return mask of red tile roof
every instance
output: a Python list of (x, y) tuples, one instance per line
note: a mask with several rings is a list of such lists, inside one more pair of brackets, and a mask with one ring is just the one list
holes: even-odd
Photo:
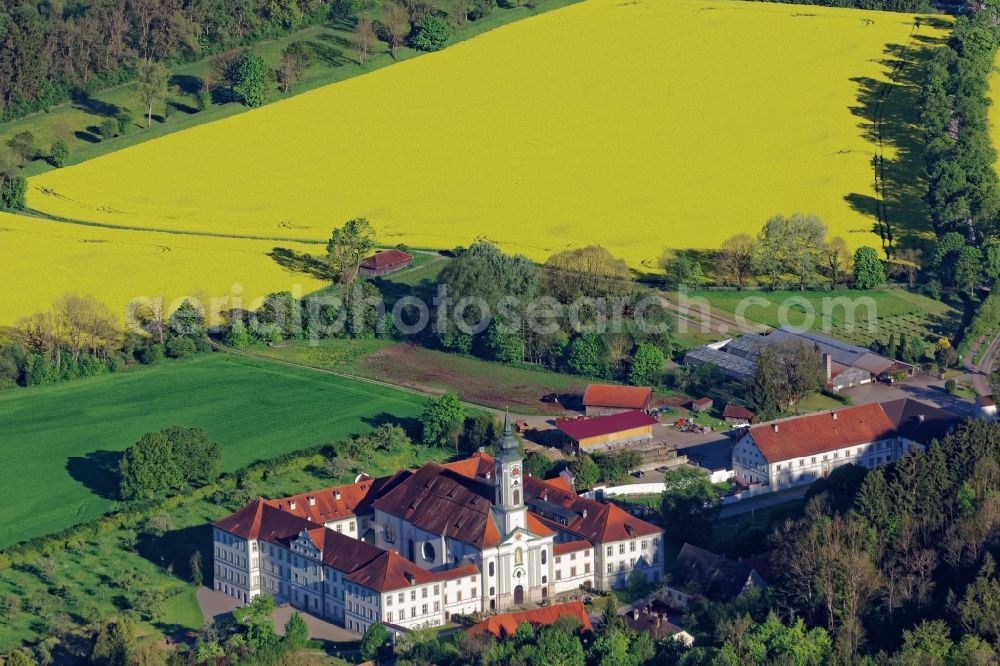
[(638, 387), (596, 384), (589, 384), (585, 390), (583, 398), (584, 406), (608, 407), (626, 409), (644, 409), (648, 408), (652, 393), (651, 389), (646, 387)]
[(466, 634), (473, 635), (488, 632), (499, 638), (505, 638), (513, 635), (522, 623), (527, 622), (533, 625), (552, 625), (562, 616), (569, 616), (577, 618), (581, 625), (581, 630), (592, 631), (592, 627), (589, 616), (580, 600), (520, 612), (497, 615), (493, 616), (486, 620), (469, 628)]
[(832, 412), (800, 417), (751, 427), (749, 433), (757, 447), (767, 461), (774, 462), (826, 452), (858, 444), (868, 443), (893, 437), (895, 432), (895, 424), (891, 421), (878, 403), (871, 403), (836, 410)]
[[(663, 529), (632, 516), (617, 506), (583, 497), (568, 489), (563, 480), (542, 480), (526, 475), (524, 482), (526, 501), (544, 497), (545, 501), (555, 505), (564, 511), (572, 512), (575, 516), (566, 525), (540, 514), (529, 505), (529, 516), (537, 518), (540, 523), (558, 532), (568, 532), (593, 542), (614, 541), (661, 533)], [(485, 453), (479, 452), (467, 459), (444, 466), (461, 474), (473, 474), (475, 479), (485, 480), (485, 475), (493, 469), (494, 458)]]
[(364, 259), (360, 265), (364, 268), (376, 270), (394, 266), (411, 261), (413, 256), (401, 250), (393, 248), (388, 250), (380, 251)]
[(575, 493), (574, 489), (567, 478), (561, 475), (556, 475), (558, 476), (548, 479), (544, 479), (545, 483), (559, 488), (569, 493)]
[(470, 477), (436, 463), (427, 463), (415, 472), (399, 482), (394, 488), (373, 503), (375, 508), (408, 521), (420, 528), (433, 534), (441, 534), (480, 548), (496, 546), (500, 543), (500, 534), (492, 516), (492, 504), (494, 496), (493, 484)]
[(755, 413), (744, 407), (736, 405), (727, 404), (723, 412), (723, 418), (733, 418), (751, 420), (755, 417)]
[(556, 419), (556, 428), (575, 441), (612, 434), (655, 424), (657, 419), (637, 410), (632, 410), (615, 414), (590, 418), (568, 419)]
[[(264, 500), (271, 506), (318, 523), (326, 523), (351, 517), (363, 512), (379, 497), (395, 487), (410, 472), (398, 472), (394, 475), (373, 479), (366, 476), (357, 482), (274, 500)], [(291, 509), (294, 502), (295, 508)]]
[(568, 542), (555, 544), (553, 547), (553, 551), (554, 555), (560, 555), (592, 548), (593, 546), (589, 541), (580, 539)]
[(429, 572), (393, 551), (382, 551), (380, 555), (362, 567), (355, 570), (345, 576), (346, 580), (380, 592), (401, 589), (416, 584), (424, 584), (479, 574), (479, 569), (474, 564), (438, 572)]

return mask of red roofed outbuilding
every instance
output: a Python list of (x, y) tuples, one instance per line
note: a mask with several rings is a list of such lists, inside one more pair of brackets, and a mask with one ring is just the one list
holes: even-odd
[(593, 449), (597, 447), (634, 441), (647, 440), (652, 438), (652, 428), (659, 420), (639, 410), (631, 410), (603, 416), (556, 420), (556, 427), (570, 442), (581, 450)]
[(589, 384), (585, 390), (583, 400), (586, 416), (597, 416), (608, 415), (633, 410), (648, 411), (651, 405), (652, 391), (649, 387), (640, 387), (597, 384)]
[(526, 622), (535, 626), (546, 626), (554, 624), (560, 617), (568, 616), (580, 620), (580, 631), (592, 631), (593, 629), (589, 616), (581, 600), (519, 612), (495, 615), (486, 620), (467, 629), (467, 635), (475, 635), (487, 632), (492, 634), (499, 639), (503, 639), (513, 636), (519, 626)]
[(395, 248), (387, 250), (380, 251), (364, 259), (359, 266), (359, 274), (367, 276), (380, 276), (400, 270), (409, 266), (412, 264), (413, 256), (406, 252)]

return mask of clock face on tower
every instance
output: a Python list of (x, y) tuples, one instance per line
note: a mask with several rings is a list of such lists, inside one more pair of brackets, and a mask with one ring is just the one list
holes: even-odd
[(511, 476), (516, 479), (520, 477), (521, 472), (519, 466), (516, 465), (512, 467), (511, 472)]

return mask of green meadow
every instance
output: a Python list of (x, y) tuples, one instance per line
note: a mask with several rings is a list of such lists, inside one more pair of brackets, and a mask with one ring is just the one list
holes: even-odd
[(144, 433), (173, 425), (203, 428), (224, 447), (224, 470), (233, 471), (253, 462), (364, 432), (387, 420), (404, 420), (419, 416), (424, 398), (399, 390), (282, 365), (226, 354), (207, 354), (189, 359), (51, 386), (10, 391), (0, 395), (0, 452), (3, 456), (3, 504), (0, 508), (0, 549), (92, 519), (116, 508), (117, 468), (120, 453)]

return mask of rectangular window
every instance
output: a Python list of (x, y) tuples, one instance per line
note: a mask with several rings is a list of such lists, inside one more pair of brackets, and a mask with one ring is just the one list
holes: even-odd
[(608, 574), (612, 574), (613, 572), (613, 567), (612, 563), (608, 563), (607, 566), (607, 572)]
[(606, 547), (606, 555), (608, 556), (612, 556), (613, 552), (613, 547), (609, 545), (609, 546)]
[(576, 553), (572, 553), (570, 557), (571, 562), (572, 561), (575, 561), (576, 557)]
[(570, 568), (570, 576), (572, 577), (576, 577), (577, 573), (577, 568), (574, 566)]
[(440, 591), (439, 585), (435, 584), (433, 587), (433, 593), (436, 597), (439, 593), (439, 589)]
[(411, 601), (415, 601), (416, 599), (416, 590), (411, 590), (410, 595), (410, 599)]
[(344, 527), (340, 524), (337, 524), (336, 527), (336, 532), (341, 533), (342, 533), (342, 527)]
[(640, 546), (641, 550), (646, 550), (647, 546), (647, 542), (646, 540), (642, 540), (640, 543)]
[(440, 611), (440, 603), (439, 601), (435, 601), (434, 604), (434, 611), (436, 612)]
[(618, 549), (619, 554), (625, 554), (625, 550), (626, 548), (625, 543), (620, 543), (619, 546), (619, 551)]
[(355, 523), (354, 521), (350, 521), (349, 526), (349, 530), (353, 532), (354, 530), (355, 532)]
[(386, 601), (386, 605), (387, 607), (392, 606), (392, 595), (390, 594), (391, 595), (387, 595)]
[(591, 566), (589, 562), (586, 562), (584, 566), (584, 572), (588, 575), (591, 571)]
[(426, 604), (422, 604), (421, 609), (421, 614), (425, 616), (428, 612), (428, 605)]
[(562, 571), (561, 569), (557, 569), (555, 573), (555, 577), (557, 581), (561, 580), (562, 578)]
[(386, 615), (386, 620), (391, 623), (393, 619), (392, 612), (387, 612)]
[(630, 552), (635, 552), (636, 550), (636, 543), (635, 541), (631, 541), (629, 545), (630, 545), (630, 549), (629, 547)]
[(427, 587), (423, 587), (421, 591), (421, 597), (423, 598), (427, 598), (428, 596), (428, 589)]
[(558, 564), (562, 563), (561, 562), (561, 556), (557, 556), (555, 559), (555, 563)]

